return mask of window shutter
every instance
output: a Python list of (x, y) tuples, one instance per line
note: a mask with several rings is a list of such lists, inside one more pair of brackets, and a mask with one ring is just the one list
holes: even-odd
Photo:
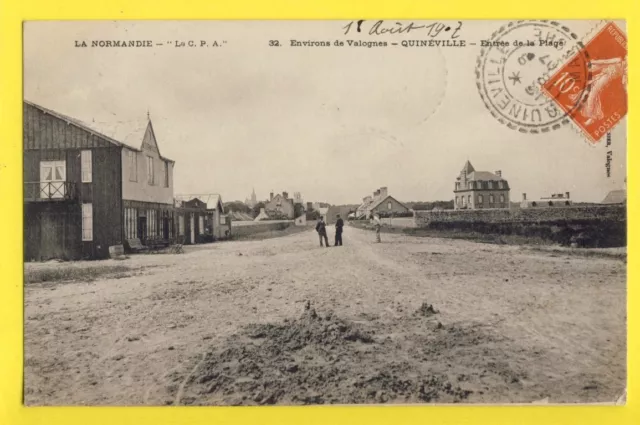
[(81, 153), (81, 181), (84, 183), (88, 183), (92, 182), (92, 151), (88, 150), (82, 150)]

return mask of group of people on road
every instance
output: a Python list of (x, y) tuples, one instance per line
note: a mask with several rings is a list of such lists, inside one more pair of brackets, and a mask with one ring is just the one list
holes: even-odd
[[(320, 242), (320, 246), (323, 247), (324, 246), (329, 247), (328, 237), (327, 235), (326, 224), (322, 215), (318, 220), (317, 224), (315, 229), (319, 236)], [(335, 237), (334, 246), (342, 246), (342, 235), (344, 224), (344, 222), (338, 213), (335, 228)], [(324, 240), (324, 245), (322, 244)]]
[[(326, 224), (322, 215), (318, 220), (315, 229), (319, 236), (320, 244), (321, 247), (330, 247), (327, 234)], [(335, 226), (335, 237), (334, 246), (342, 246), (342, 236), (344, 224), (344, 220), (340, 217), (340, 213), (336, 215), (336, 219), (337, 218)], [(373, 218), (373, 222), (376, 232), (376, 242), (381, 242), (380, 233), (381, 226), (381, 222), (378, 214), (374, 214), (372, 218)]]

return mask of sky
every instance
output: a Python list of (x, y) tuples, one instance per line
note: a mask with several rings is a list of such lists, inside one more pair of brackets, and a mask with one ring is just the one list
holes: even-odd
[[(623, 188), (626, 171), (626, 119), (613, 130), (611, 148), (600, 143), (592, 147), (575, 127), (568, 126), (544, 135), (521, 134), (498, 122), (485, 107), (476, 88), (475, 66), (481, 47), (443, 48), (290, 47), (290, 40), (336, 40), (395, 41), (419, 38), (414, 35), (343, 34), (344, 21), (254, 21), (26, 22), (24, 28), (24, 98), (103, 129), (110, 136), (144, 125), (150, 113), (161, 154), (175, 161), (174, 193), (220, 193), (224, 201), (245, 200), (254, 188), (259, 199), (266, 199), (270, 192), (301, 192), (305, 201), (321, 201), (336, 204), (356, 204), (383, 185), (399, 201), (452, 200), (454, 182), (467, 159), (480, 171), (502, 170), (502, 176), (510, 182), (512, 201), (518, 201), (525, 192), (528, 200), (569, 191), (575, 201), (600, 202), (610, 190)], [(94, 40), (151, 40), (164, 45), (148, 48), (75, 48), (77, 42)], [(488, 38), (502, 23), (494, 21), (466, 21), (460, 33), (468, 42)], [(568, 24), (580, 36), (589, 33), (598, 21), (575, 21)], [(174, 47), (177, 41), (206, 41), (207, 48)], [(612, 150), (611, 177), (605, 176), (606, 151)], [(279, 40), (280, 47), (269, 46), (269, 40)], [(215, 40), (222, 47), (210, 47)]]

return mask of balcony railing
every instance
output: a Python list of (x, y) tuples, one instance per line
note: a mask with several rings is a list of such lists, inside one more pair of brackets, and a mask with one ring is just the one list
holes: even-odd
[(25, 182), (24, 193), (24, 200), (29, 202), (50, 201), (63, 201), (77, 199), (77, 186), (75, 182), (70, 182), (66, 181), (64, 182)]

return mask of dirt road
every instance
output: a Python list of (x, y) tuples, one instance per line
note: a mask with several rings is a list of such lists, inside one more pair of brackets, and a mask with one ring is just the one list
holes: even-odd
[[(99, 262), (131, 268), (90, 282), (64, 282), (29, 284), (25, 288), (25, 399), (28, 404), (69, 405), (272, 404), (449, 402), (482, 403), (530, 402), (547, 398), (552, 402), (602, 402), (615, 400), (624, 390), (626, 377), (626, 263), (620, 259), (592, 257), (454, 240), (384, 235), (383, 243), (375, 245), (373, 233), (347, 227), (343, 247), (320, 248), (314, 231), (260, 241), (227, 242), (186, 248), (186, 254), (138, 255), (122, 261)], [(29, 264), (28, 268), (66, 267), (63, 263)], [(76, 263), (73, 267), (95, 267), (94, 263)]]

